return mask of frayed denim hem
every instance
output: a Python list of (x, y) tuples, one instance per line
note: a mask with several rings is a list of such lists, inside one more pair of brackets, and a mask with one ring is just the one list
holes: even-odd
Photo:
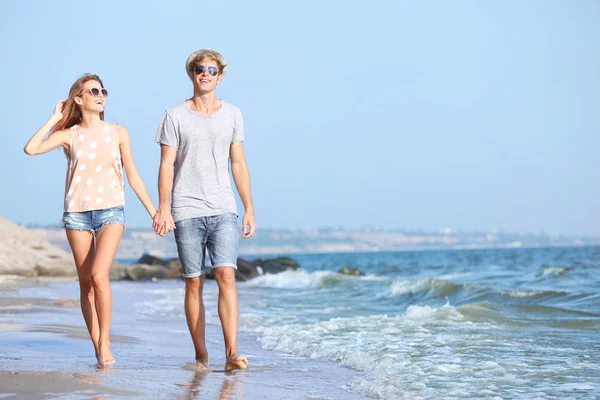
[(96, 229), (95, 233), (97, 233), (105, 226), (109, 224), (122, 224), (125, 231), (125, 224), (123, 220), (121, 219), (113, 219), (115, 220), (110, 220), (103, 222), (101, 226)]
[(63, 229), (67, 229), (75, 231), (87, 231), (91, 233), (91, 234), (95, 234), (94, 230), (86, 227), (82, 225), (83, 226), (73, 226), (70, 224), (68, 225), (64, 223), (63, 222), (62, 227)]

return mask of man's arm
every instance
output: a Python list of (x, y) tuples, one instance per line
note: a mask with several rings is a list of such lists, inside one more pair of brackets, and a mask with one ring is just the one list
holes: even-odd
[(175, 226), (171, 212), (171, 206), (170, 202), (174, 176), (174, 165), (177, 152), (176, 148), (161, 143), (161, 158), (158, 181), (159, 195), (159, 209), (153, 220), (153, 227), (156, 233), (162, 236), (174, 229)]
[(252, 202), (249, 173), (245, 157), (243, 145), (243, 141), (239, 141), (231, 144), (230, 149), (230, 153), (232, 173), (235, 184), (241, 200), (245, 209), (245, 214), (242, 220), (242, 237), (245, 239), (249, 238), (254, 235), (256, 227), (254, 215), (254, 208)]

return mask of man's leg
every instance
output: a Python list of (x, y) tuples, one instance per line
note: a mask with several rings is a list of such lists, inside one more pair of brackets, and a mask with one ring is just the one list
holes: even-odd
[(207, 246), (215, 272), (215, 278), (219, 288), (218, 309), (224, 336), (226, 361), (225, 370), (246, 369), (249, 361), (237, 353), (238, 313), (238, 299), (235, 278), (235, 272), (237, 268), (237, 259), (240, 233), (241, 229), (238, 224), (237, 215), (230, 213), (211, 217), (211, 232), (207, 241)]
[(207, 370), (209, 365), (209, 357), (205, 342), (205, 310), (202, 297), (205, 271), (204, 256), (206, 245), (206, 218), (195, 218), (176, 222), (175, 236), (179, 257), (182, 264), (182, 272), (186, 287), (185, 298), (185, 310), (188, 326), (195, 350), (195, 362), (192, 367), (199, 370)]
[(220, 266), (215, 271), (215, 278), (219, 287), (218, 310), (222, 326), (225, 345), (226, 363), (225, 370), (242, 369), (246, 369), (248, 362), (246, 358), (238, 355), (237, 350), (238, 316), (238, 299), (235, 282), (235, 269), (227, 266)]
[(185, 296), (185, 308), (186, 318), (194, 346), (195, 352), (196, 367), (202, 368), (203, 367), (208, 368), (209, 358), (205, 343), (205, 310), (202, 297), (204, 280), (204, 275), (192, 278), (185, 278), (186, 289)]

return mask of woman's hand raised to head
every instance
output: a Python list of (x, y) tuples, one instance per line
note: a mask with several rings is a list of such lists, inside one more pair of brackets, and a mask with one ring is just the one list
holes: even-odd
[(53, 117), (58, 118), (56, 119), (61, 120), (63, 117), (63, 112), (66, 102), (66, 100), (60, 100), (56, 105), (54, 110)]
[(29, 155), (36, 155), (46, 153), (58, 147), (65, 146), (69, 144), (70, 133), (68, 129), (59, 130), (50, 135), (45, 140), (44, 138), (48, 133), (53, 130), (58, 123), (63, 119), (63, 111), (67, 100), (61, 100), (56, 104), (53, 115), (48, 120), (30, 139), (24, 147), (24, 152)]

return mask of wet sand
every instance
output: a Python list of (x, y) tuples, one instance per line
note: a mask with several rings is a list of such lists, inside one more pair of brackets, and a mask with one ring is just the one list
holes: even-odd
[(185, 369), (184, 364), (193, 359), (193, 350), (184, 319), (175, 324), (147, 317), (131, 314), (133, 299), (128, 296), (128, 287), (139, 283), (120, 282), (113, 286), (114, 303), (111, 343), (117, 362), (114, 366), (102, 369), (95, 369), (93, 351), (77, 301), (77, 282), (72, 280), (32, 280), (2, 277), (0, 283), (0, 399), (34, 399), (47, 398), (76, 399), (127, 398), (232, 399), (361, 399), (366, 397), (345, 390), (345, 386), (356, 376), (356, 372), (327, 361), (316, 360), (263, 350), (254, 336), (240, 336), (239, 344), (240, 353), (248, 357), (251, 366), (246, 371), (226, 372), (222, 369), (225, 361), (220, 325), (207, 325), (207, 344), (211, 357), (211, 373), (199, 373)]

